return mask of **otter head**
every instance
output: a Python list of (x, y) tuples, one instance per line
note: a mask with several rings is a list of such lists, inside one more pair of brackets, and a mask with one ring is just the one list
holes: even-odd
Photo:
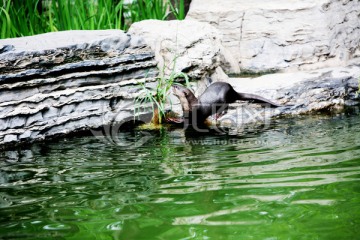
[(183, 111), (185, 112), (191, 111), (194, 105), (198, 103), (198, 100), (192, 92), (187, 88), (180, 85), (174, 85), (173, 87), (173, 91), (174, 95), (178, 97), (180, 101)]

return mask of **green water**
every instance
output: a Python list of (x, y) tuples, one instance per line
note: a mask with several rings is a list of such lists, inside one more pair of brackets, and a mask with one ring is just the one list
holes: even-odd
[[(165, 130), (150, 132), (154, 137), (141, 146), (134, 148), (130, 146), (121, 147), (105, 143), (93, 137), (73, 138), (35, 145), (15, 151), (0, 152), (0, 239), (197, 239), (356, 239), (360, 238), (360, 114), (342, 115), (329, 117), (310, 117), (276, 120), (267, 129), (241, 132), (234, 135), (223, 135), (209, 134), (199, 137), (189, 135), (180, 130)], [(136, 141), (141, 132), (125, 133), (121, 138), (129, 141)]]

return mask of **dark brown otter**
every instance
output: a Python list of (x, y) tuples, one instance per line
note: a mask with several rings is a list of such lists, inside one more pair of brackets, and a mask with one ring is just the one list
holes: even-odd
[(257, 103), (263, 104), (267, 104), (272, 107), (280, 107), (280, 105), (260, 96), (254, 94), (242, 93), (235, 91), (233, 87), (229, 84), (224, 82), (217, 82), (210, 85), (198, 99), (195, 96), (188, 88), (178, 85), (173, 85), (173, 91), (174, 95), (178, 97), (180, 101), (184, 114), (184, 118), (189, 118), (190, 123), (193, 123), (194, 119), (196, 123), (200, 124), (204, 123), (205, 119), (210, 116), (214, 114), (218, 114), (226, 110), (229, 104), (239, 100), (251, 101)]

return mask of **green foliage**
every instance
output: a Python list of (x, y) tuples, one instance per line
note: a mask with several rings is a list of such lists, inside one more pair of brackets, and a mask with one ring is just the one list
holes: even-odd
[(133, 22), (149, 19), (154, 19), (165, 20), (170, 12), (173, 12), (177, 19), (182, 19), (185, 17), (184, 10), (184, 1), (180, 0), (174, 7), (170, 1), (156, 0), (135, 0), (130, 4), (124, 4), (124, 0), (25, 0), (3, 0), (0, 4), (0, 28), (1, 26), (0, 38), (8, 38), (33, 35), (52, 31), (73, 30), (121, 29), (126, 31)]
[(135, 22), (140, 21), (147, 19), (152, 19), (165, 20), (168, 14), (168, 10), (169, 6), (168, 2), (166, 2), (162, 0), (138, 0), (133, 2), (133, 3), (129, 5), (129, 10), (131, 18), (131, 22)]
[(40, 14), (38, 10), (39, 0), (19, 1), (21, 0), (5, 0), (2, 5), (0, 9), (1, 29), (1, 38), (15, 37), (20, 36), (29, 35), (33, 35), (37, 33), (42, 33), (45, 31), (44, 27), (44, 18), (40, 18)]
[(146, 103), (151, 103), (154, 114), (156, 114), (155, 108), (157, 110), (159, 115), (158, 118), (158, 123), (162, 123), (162, 119), (164, 119), (166, 113), (165, 104), (169, 99), (168, 93), (173, 84), (179, 84), (174, 82), (180, 78), (185, 80), (187, 86), (189, 83), (189, 79), (186, 74), (181, 72), (179, 73), (174, 70), (176, 64), (176, 60), (172, 63), (174, 64), (171, 72), (169, 76), (165, 76), (164, 70), (166, 69), (165, 65), (163, 68), (162, 73), (157, 79), (157, 84), (155, 88), (147, 89), (144, 84), (141, 84), (144, 93), (135, 99), (135, 115), (137, 115), (137, 112), (142, 105)]
[(52, 31), (73, 30), (79, 30), (84, 29), (88, 30), (107, 29), (124, 29), (123, 6), (123, 0), (116, 1), (110, 0), (50, 0), (46, 1), (40, 0), (5, 0), (4, 5), (0, 8), (1, 30), (1, 38), (7, 38), (33, 35)]
[(81, 0), (51, 0), (49, 8), (49, 19), (52, 15), (56, 21), (51, 24), (50, 25), (51, 30), (56, 31), (60, 30), (81, 29), (95, 30), (98, 29), (119, 29), (123, 28), (124, 22), (122, 15), (123, 15), (123, 0), (118, 1), (108, 0), (87, 1)]
[(181, 20), (185, 19), (185, 5), (184, 0), (179, 0), (175, 5), (170, 2), (172, 1), (169, 1), (169, 3), (171, 11), (174, 15), (176, 19)]

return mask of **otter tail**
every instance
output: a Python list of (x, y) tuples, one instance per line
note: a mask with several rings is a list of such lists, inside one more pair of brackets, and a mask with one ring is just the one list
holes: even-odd
[(253, 101), (251, 102), (258, 103), (266, 103), (271, 105), (271, 107), (280, 107), (282, 106), (269, 100), (258, 95), (245, 93), (238, 93), (238, 100)]

